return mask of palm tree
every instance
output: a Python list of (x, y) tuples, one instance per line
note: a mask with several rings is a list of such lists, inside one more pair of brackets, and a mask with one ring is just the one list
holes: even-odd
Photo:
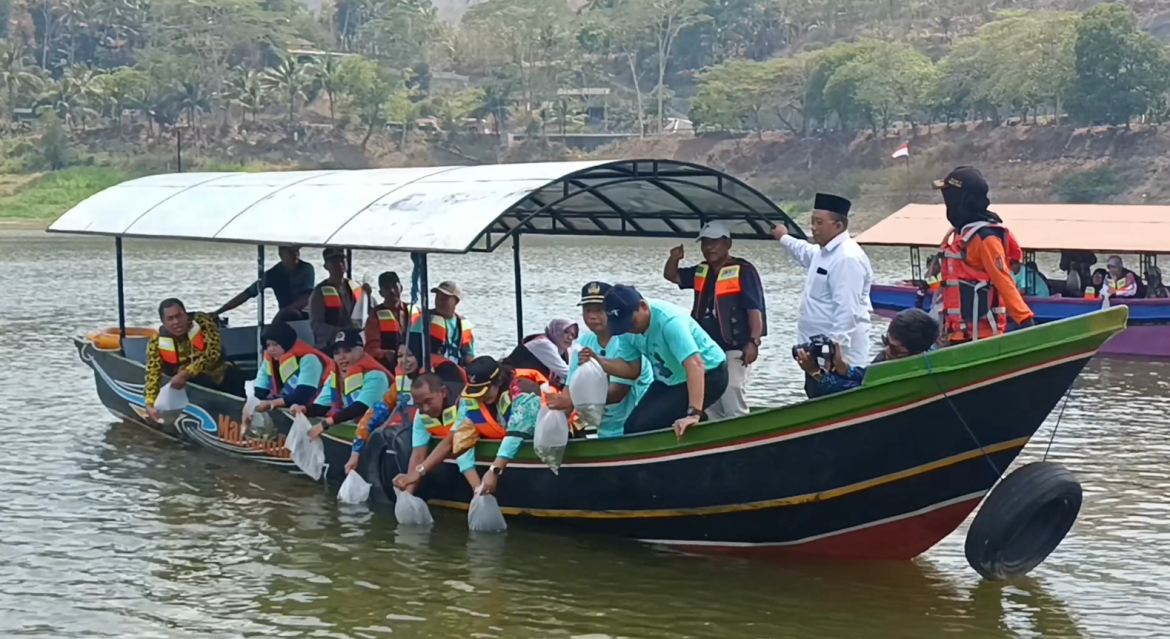
[(329, 102), (330, 121), (331, 127), (335, 128), (335, 103), (336, 97), (342, 90), (342, 82), (340, 56), (327, 53), (323, 61), (314, 62), (309, 67), (309, 72), (320, 89), (326, 92)]
[(241, 106), (244, 111), (245, 119), (248, 111), (253, 115), (253, 123), (257, 121), (258, 112), (266, 106), (268, 96), (262, 76), (257, 71), (250, 69), (240, 69), (229, 81), (229, 89), (233, 102)]
[(38, 114), (42, 113), (46, 110), (52, 110), (72, 130), (79, 122), (84, 124), (88, 117), (97, 113), (87, 106), (80, 92), (75, 89), (75, 85), (67, 77), (63, 77), (59, 80), (49, 82), (37, 100), (36, 107)]
[(15, 123), (15, 113), (19, 93), (23, 89), (39, 89), (40, 79), (36, 72), (36, 67), (29, 64), (24, 50), (19, 41), (14, 40), (0, 43), (0, 82), (4, 87), (7, 93), (10, 121)]
[(187, 81), (181, 83), (178, 90), (173, 96), (172, 103), (179, 112), (186, 112), (188, 117), (188, 126), (194, 130), (196, 112), (210, 110), (210, 99), (204, 86), (199, 81)]
[(287, 127), (290, 131), (295, 113), (296, 100), (298, 96), (304, 98), (306, 88), (310, 81), (305, 68), (292, 56), (283, 56), (278, 67), (266, 69), (263, 73), (263, 79), (266, 86), (288, 97), (288, 118)]

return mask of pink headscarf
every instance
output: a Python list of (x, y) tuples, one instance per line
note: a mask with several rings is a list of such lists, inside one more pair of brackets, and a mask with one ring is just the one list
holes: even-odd
[(577, 329), (577, 324), (571, 320), (563, 319), (555, 319), (549, 323), (546, 329), (545, 334), (556, 346), (561, 355), (567, 357), (568, 351), (568, 347), (564, 344), (566, 333), (571, 329)]

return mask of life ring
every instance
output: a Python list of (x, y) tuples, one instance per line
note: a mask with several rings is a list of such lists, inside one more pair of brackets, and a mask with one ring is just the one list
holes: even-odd
[[(97, 347), (98, 349), (116, 351), (121, 349), (121, 330), (117, 327), (112, 327), (92, 331), (87, 334), (87, 339)], [(125, 331), (127, 337), (134, 337), (151, 338), (158, 335), (157, 329), (140, 327), (126, 327)]]
[(1008, 475), (991, 491), (972, 522), (966, 538), (965, 555), (970, 565), (985, 579), (993, 581), (1012, 579), (1025, 575), (1041, 563), (1055, 549), (1068, 533), (1076, 519), (1083, 501), (1082, 488), (1073, 475), (1063, 467), (1053, 462), (1035, 462), (1021, 467)]

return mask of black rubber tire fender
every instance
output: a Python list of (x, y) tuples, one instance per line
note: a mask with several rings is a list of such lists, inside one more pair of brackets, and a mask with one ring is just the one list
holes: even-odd
[(989, 494), (972, 522), (966, 538), (965, 555), (970, 565), (985, 579), (995, 581), (1014, 579), (1028, 573), (1046, 559), (1065, 537), (1075, 522), (1083, 501), (1082, 488), (1073, 475), (1061, 465), (1051, 462), (1034, 462), (1021, 467), (1006, 476)]

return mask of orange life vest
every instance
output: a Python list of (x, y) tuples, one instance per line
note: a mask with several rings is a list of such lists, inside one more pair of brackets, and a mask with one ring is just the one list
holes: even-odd
[(325, 386), (331, 394), (331, 401), (333, 408), (339, 410), (353, 403), (362, 388), (365, 373), (369, 371), (381, 371), (392, 381), (394, 377), (379, 363), (366, 353), (358, 362), (347, 369), (342, 384), (338, 384), (339, 370), (335, 365), (326, 377)]
[(273, 381), (274, 393), (284, 394), (293, 390), (299, 385), (298, 372), (300, 368), (300, 360), (303, 356), (310, 355), (318, 357), (322, 364), (322, 372), (320, 377), (316, 382), (316, 386), (320, 391), (336, 365), (331, 359), (321, 351), (298, 339), (292, 348), (286, 351), (277, 362), (266, 352), (264, 356), (264, 360), (268, 377)]
[(396, 349), (401, 342), (402, 333), (405, 329), (402, 323), (400, 314), (401, 306), (398, 308), (388, 308), (378, 307), (376, 310), (376, 317), (378, 322), (380, 337), (380, 345), (383, 350), (391, 350)]
[(1023, 260), (1023, 253), (1012, 233), (1001, 224), (978, 222), (966, 226), (959, 232), (951, 231), (943, 243), (942, 284), (945, 332), (962, 341), (1004, 334), (1007, 324), (1007, 312), (988, 273), (967, 263), (967, 248), (975, 234), (987, 229), (1002, 239), (1008, 263)]
[[(482, 438), (498, 440), (503, 438), (507, 433), (507, 429), (500, 422), (507, 425), (512, 403), (512, 397), (509, 389), (501, 389), (496, 405), (496, 413), (498, 419), (492, 413), (478, 398), (463, 398), (466, 419), (474, 425)], [(513, 371), (513, 379), (519, 378), (531, 380), (539, 384), (548, 384), (548, 378), (539, 371), (532, 369), (520, 368)], [(542, 394), (542, 404), (544, 399)]]
[[(175, 368), (180, 365), (179, 353), (174, 338), (164, 331), (160, 331), (157, 344), (160, 357), (165, 364)], [(192, 325), (187, 334), (188, 339), (195, 350), (202, 352), (206, 349), (206, 343), (199, 323), (192, 318)]]
[[(751, 341), (750, 327), (743, 304), (742, 272), (745, 267), (751, 268), (746, 262), (737, 258), (731, 258), (719, 271), (715, 279), (714, 300), (714, 309), (724, 343), (732, 347), (739, 347)], [(704, 262), (696, 267), (694, 282), (694, 300), (692, 314), (697, 321), (702, 321), (702, 301), (709, 279), (709, 265)], [(763, 332), (766, 336), (766, 322)]]
[[(325, 309), (324, 316), (325, 323), (334, 326), (341, 326), (349, 318), (343, 316), (344, 305), (343, 292), (326, 281), (321, 283), (319, 287), (323, 300)], [(344, 280), (354, 300), (354, 308), (358, 307), (362, 300), (364, 292), (360, 285), (352, 280)]]
[[(431, 340), (431, 352), (441, 355), (459, 363), (462, 359), (462, 350), (467, 348), (473, 343), (473, 325), (463, 316), (456, 314), (456, 329), (458, 333), (454, 336), (450, 335), (446, 319), (439, 315), (432, 309), (430, 313), (430, 325), (427, 330)], [(412, 312), (410, 322), (412, 326), (421, 322), (421, 310), (415, 306)]]

